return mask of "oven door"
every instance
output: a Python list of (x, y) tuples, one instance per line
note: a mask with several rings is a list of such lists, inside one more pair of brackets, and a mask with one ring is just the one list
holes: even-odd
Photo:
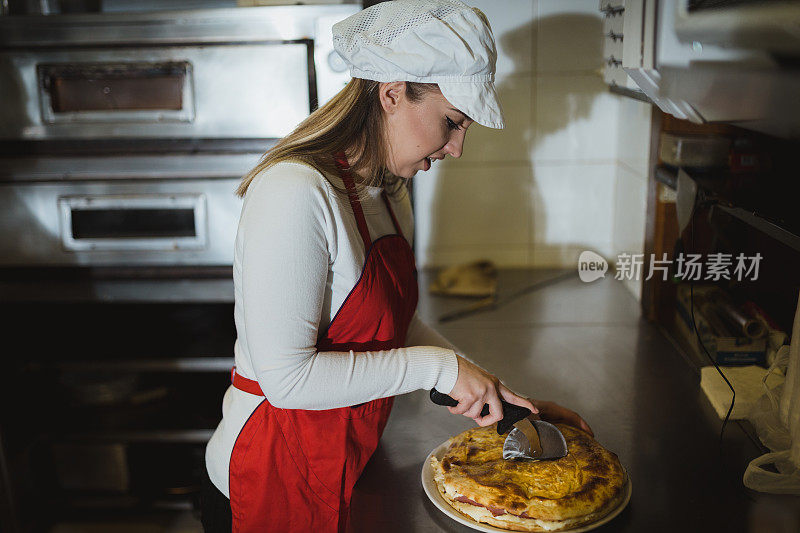
[(13, 115), (0, 123), (0, 137), (21, 139), (98, 138), (281, 138), (306, 117), (311, 110), (313, 75), (309, 75), (309, 42), (186, 46), (92, 49), (86, 48), (0, 51), (0, 92), (20, 101), (5, 107), (5, 113)]
[(360, 10), (357, 4), (280, 6), (131, 13), (102, 13), (62, 16), (0, 17), (0, 138), (21, 140), (102, 139), (273, 139), (282, 138), (319, 105), (325, 103), (350, 80), (346, 66), (333, 48), (330, 30), (335, 23)]
[(0, 185), (0, 223), (7, 229), (0, 237), (0, 266), (208, 266), (232, 264), (235, 234), (242, 201), (234, 194), (240, 178), (221, 179), (144, 180), (140, 181), (78, 181), (67, 183), (17, 183)]

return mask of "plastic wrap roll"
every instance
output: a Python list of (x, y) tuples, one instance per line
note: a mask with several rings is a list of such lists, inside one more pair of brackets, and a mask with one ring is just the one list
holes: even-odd
[(748, 314), (735, 305), (725, 294), (720, 291), (714, 291), (711, 296), (711, 301), (717, 314), (730, 328), (736, 336), (742, 336), (757, 339), (764, 337), (767, 331), (765, 324), (759, 319)]

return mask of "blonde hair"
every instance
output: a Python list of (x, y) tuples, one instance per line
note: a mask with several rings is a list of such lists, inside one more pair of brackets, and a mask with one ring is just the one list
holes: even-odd
[[(236, 192), (239, 197), (243, 196), (256, 175), (275, 164), (290, 159), (300, 160), (316, 169), (325, 176), (338, 174), (332, 155), (346, 150), (359, 154), (357, 161), (350, 161), (350, 166), (359, 186), (383, 186), (395, 193), (404, 183), (385, 169), (388, 155), (383, 115), (378, 93), (380, 82), (354, 78), (330, 100), (307, 117), (289, 134), (281, 139), (263, 155), (257, 165), (244, 176)], [(406, 94), (411, 102), (418, 102), (425, 93), (438, 90), (438, 85), (406, 82)], [(331, 183), (336, 189), (342, 190), (341, 186)], [(359, 174), (369, 177), (360, 179)]]

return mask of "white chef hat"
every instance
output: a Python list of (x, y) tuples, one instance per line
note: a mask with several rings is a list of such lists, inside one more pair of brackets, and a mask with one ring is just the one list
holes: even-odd
[(504, 125), (502, 110), (494, 85), (496, 49), (490, 26), (469, 6), (457, 0), (392, 0), (380, 3), (361, 11), (334, 25), (332, 29), (334, 48), (349, 66), (352, 77), (384, 82), (405, 81), (437, 84), (446, 99), (476, 122), (488, 127), (502, 129)]

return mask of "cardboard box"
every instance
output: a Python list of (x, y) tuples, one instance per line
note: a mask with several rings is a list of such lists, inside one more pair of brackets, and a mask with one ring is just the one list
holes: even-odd
[[(747, 337), (717, 336), (706, 318), (696, 305), (694, 310), (694, 315), (697, 321), (697, 328), (704, 345), (713, 359), (720, 365), (743, 365), (750, 364), (765, 365), (767, 338), (753, 339)], [(678, 329), (696, 350), (705, 357), (704, 353), (698, 342), (697, 337), (692, 327), (690, 292), (688, 285), (678, 286), (676, 306), (676, 322)], [(710, 287), (694, 286), (695, 304), (699, 296), (711, 289)]]

